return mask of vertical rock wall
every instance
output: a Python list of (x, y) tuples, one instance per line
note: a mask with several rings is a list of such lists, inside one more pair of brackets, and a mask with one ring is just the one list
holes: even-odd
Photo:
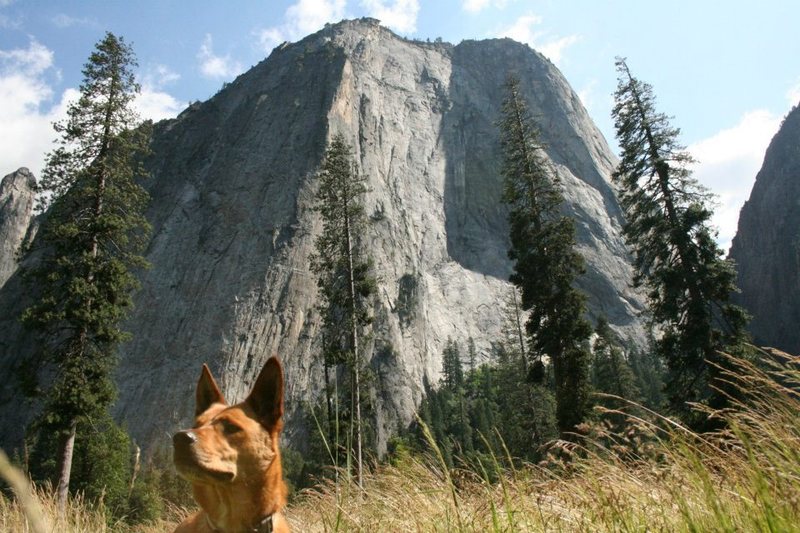
[[(500, 150), (496, 126), (505, 75), (512, 70), (521, 77), (553, 162), (563, 180), (568, 212), (577, 219), (579, 245), (589, 265), (580, 286), (588, 292), (591, 316), (606, 315), (614, 328), (631, 343), (643, 344), (642, 298), (630, 290), (631, 268), (621, 235), (620, 213), (609, 182), (614, 157), (566, 81), (552, 64), (530, 48), (510, 40), (466, 41), (457, 46), (404, 40), (369, 19), (335, 24), (295, 44), (283, 45), (208, 101), (192, 105), (176, 119), (157, 125), (150, 162), (153, 236), (146, 255), (153, 267), (142, 273), (142, 287), (127, 326), (135, 337), (123, 347), (118, 375), (120, 394), (116, 412), (139, 441), (149, 447), (167, 445), (170, 432), (191, 419), (194, 385), (203, 361), (210, 364), (230, 402), (245, 396), (265, 359), (277, 353), (286, 367), (289, 441), (301, 446), (306, 432), (300, 408), (322, 398), (322, 368), (319, 356), (316, 282), (307, 265), (321, 224), (313, 208), (317, 171), (329, 138), (341, 132), (352, 145), (360, 172), (368, 179), (366, 206), (370, 221), (364, 237), (374, 260), (379, 283), (373, 335), (366, 351), (378, 447), (383, 447), (389, 435), (411, 420), (425, 383), (438, 384), (442, 349), (449, 336), (464, 343), (473, 336), (480, 356), (487, 358), (500, 332), (510, 289), (506, 213), (501, 203)], [(0, 414), (9, 410), (0, 393)]]
[(771, 142), (749, 198), (741, 210), (737, 233), (733, 241), (730, 254), (737, 264), (739, 293), (733, 299), (753, 316), (749, 328), (757, 344), (775, 347), (794, 354), (800, 353), (800, 244), (800, 107), (795, 107), (786, 117), (780, 129)]

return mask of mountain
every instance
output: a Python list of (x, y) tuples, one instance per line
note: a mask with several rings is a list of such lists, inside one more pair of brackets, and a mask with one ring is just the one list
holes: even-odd
[[(332, 25), (296, 43), (278, 46), (270, 56), (202, 103), (194, 103), (175, 119), (156, 124), (149, 161), (152, 235), (146, 255), (153, 267), (141, 273), (142, 287), (127, 325), (134, 339), (122, 347), (118, 376), (120, 391), (116, 414), (145, 447), (167, 445), (171, 431), (190, 422), (196, 380), (203, 362), (208, 362), (231, 402), (243, 398), (266, 359), (276, 353), (286, 366), (289, 443), (301, 444), (306, 432), (300, 406), (320, 400), (323, 381), (319, 345), (316, 283), (307, 265), (322, 222), (313, 207), (318, 169), (328, 141), (339, 132), (352, 144), (359, 170), (367, 179), (368, 241), (379, 280), (373, 335), (367, 347), (374, 426), (381, 449), (399, 426), (409, 423), (424, 391), (424, 383), (438, 384), (443, 348), (449, 336), (464, 344), (472, 336), (481, 358), (486, 359), (501, 331), (510, 290), (506, 211), (501, 202), (501, 154), (496, 125), (506, 76), (516, 72), (540, 126), (549, 157), (563, 181), (568, 211), (577, 221), (579, 247), (588, 264), (579, 286), (587, 292), (592, 318), (603, 314), (628, 343), (644, 345), (643, 296), (631, 290), (632, 268), (621, 234), (621, 213), (609, 180), (615, 159), (577, 97), (556, 67), (533, 49), (510, 40), (465, 41), (457, 45), (405, 40), (368, 18)], [(29, 343), (8, 312), (0, 320), (0, 374), (18, 373)], [(20, 394), (8, 385), (0, 391), (0, 418), (7, 440), (18, 438), (27, 416), (15, 403)], [(0, 292), (0, 309), (12, 310), (25, 301), (18, 283)]]
[(26, 168), (21, 168), (16, 171), (5, 176), (0, 183), (0, 288), (17, 269), (19, 251), (27, 236), (32, 217), (36, 183), (33, 174)]
[(795, 354), (800, 353), (800, 224), (800, 106), (796, 106), (785, 118), (779, 130), (770, 143), (750, 196), (741, 211), (736, 235), (733, 240), (730, 255), (737, 262), (739, 294), (735, 295), (735, 300), (752, 314), (750, 329), (756, 344), (770, 346)]

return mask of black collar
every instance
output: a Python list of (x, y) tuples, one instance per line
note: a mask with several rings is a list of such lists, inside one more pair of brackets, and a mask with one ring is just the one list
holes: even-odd
[(213, 532), (218, 533), (273, 533), (273, 514), (268, 515), (262, 519), (253, 527), (240, 530), (236, 532), (231, 531), (227, 532), (217, 528), (211, 521), (206, 513), (206, 519), (209, 526)]

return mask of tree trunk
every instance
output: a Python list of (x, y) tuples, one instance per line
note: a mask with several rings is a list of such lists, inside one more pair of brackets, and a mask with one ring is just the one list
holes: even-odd
[(328, 439), (331, 445), (335, 445), (334, 438), (334, 418), (332, 398), (332, 389), (330, 379), (330, 366), (326, 360), (323, 363), (324, 368), (325, 390), (326, 399)]
[(512, 288), (513, 301), (518, 338), (520, 346), (520, 351), (524, 369), (527, 373), (528, 367), (528, 363), (525, 348), (524, 338), (520, 316), (519, 307), (517, 299), (517, 289), (514, 285)]
[(69, 431), (64, 438), (60, 447), (60, 451), (58, 468), (59, 476), (56, 494), (58, 510), (62, 517), (65, 513), (68, 496), (74, 447), (77, 430), (77, 420), (73, 419), (69, 425)]
[(356, 313), (356, 302), (351, 224), (348, 201), (348, 193), (344, 194), (345, 202), (345, 217), (346, 247), (348, 266), (351, 332), (350, 330), (351, 348), (353, 352), (353, 408), (355, 416), (357, 481), (359, 488), (363, 488), (362, 437), (362, 430), (360, 396), (360, 366), (357, 311)]

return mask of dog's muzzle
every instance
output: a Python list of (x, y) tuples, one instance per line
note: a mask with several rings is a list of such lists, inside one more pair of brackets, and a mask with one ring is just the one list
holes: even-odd
[(189, 430), (184, 430), (176, 433), (173, 437), (173, 443), (175, 448), (185, 447), (190, 446), (197, 441), (197, 437), (193, 431)]
[(184, 430), (176, 433), (173, 437), (173, 449), (175, 462), (179, 464), (182, 463), (190, 462), (193, 455), (192, 451), (192, 447), (197, 441), (197, 436), (192, 430)]

